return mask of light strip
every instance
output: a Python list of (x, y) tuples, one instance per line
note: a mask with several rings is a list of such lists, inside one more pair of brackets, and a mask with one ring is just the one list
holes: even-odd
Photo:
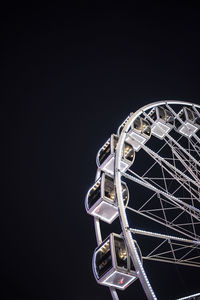
[(135, 229), (130, 228), (129, 230), (134, 233), (144, 235), (156, 237), (158, 238), (169, 239), (177, 240), (185, 242), (192, 243), (200, 245), (200, 241), (186, 239), (178, 237), (167, 235), (157, 233), (143, 230)]
[[(115, 287), (122, 290), (123, 288), (123, 291), (126, 287), (127, 285), (128, 287), (129, 283), (135, 279), (136, 279), (136, 276), (132, 275), (134, 276), (131, 276), (127, 274), (124, 274), (116, 271), (113, 273), (105, 279), (102, 283), (106, 285)], [(108, 280), (115, 274), (120, 274), (118, 275), (127, 277), (131, 278), (125, 283), (127, 284), (122, 285), (118, 285), (111, 283), (108, 282)]]
[(200, 296), (200, 293), (196, 293), (198, 294), (195, 294), (181, 298), (176, 299), (179, 300), (183, 300), (188, 299), (192, 299), (193, 297)]

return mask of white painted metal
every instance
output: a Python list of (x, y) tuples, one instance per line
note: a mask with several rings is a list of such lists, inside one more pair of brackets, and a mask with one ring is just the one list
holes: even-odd
[[(163, 105), (169, 105), (175, 104), (200, 107), (200, 106), (191, 103), (180, 101), (161, 101), (146, 106), (140, 109), (131, 115), (127, 121), (121, 133), (117, 147), (116, 151), (115, 172), (115, 176), (117, 196), (120, 218), (123, 234), (130, 252), (133, 261), (138, 274), (138, 278), (139, 278), (142, 285), (145, 293), (148, 299), (156, 299), (156, 297), (142, 265), (135, 246), (132, 235), (129, 229), (129, 225), (128, 220), (126, 214), (126, 209), (124, 206), (121, 192), (120, 188), (121, 180), (122, 173), (120, 169), (120, 163), (122, 152), (122, 148), (126, 138), (129, 129), (134, 120), (143, 113), (152, 108), (156, 106)], [(174, 170), (177, 174), (177, 169), (161, 158), (158, 154), (152, 153), (150, 149), (146, 148), (146, 150), (150, 152), (154, 155), (154, 159), (156, 158), (164, 162), (169, 168)], [(164, 193), (170, 200), (175, 201), (178, 206), (182, 209), (182, 204), (180, 199), (175, 199), (175, 197), (160, 190), (159, 189), (159, 193)], [(196, 213), (196, 209), (192, 207), (188, 208), (185, 202), (183, 208), (184, 210), (189, 208), (191, 214), (193, 210), (194, 212), (193, 218), (194, 217), (199, 219), (199, 210), (197, 211), (198, 215)], [(146, 187), (151, 188), (153, 186), (145, 182), (145, 179), (141, 180), (135, 177), (134, 178), (135, 182), (140, 180), (140, 184), (146, 185)], [(187, 176), (183, 172), (181, 175), (187, 180), (191, 181), (192, 180), (194, 184), (198, 186), (197, 182)], [(184, 153), (188, 155), (186, 149), (182, 149)], [(158, 193), (158, 189), (153, 187), (154, 191)], [(124, 177), (130, 176), (130, 175), (123, 173)], [(167, 134), (167, 137), (171, 139), (171, 135)], [(141, 144), (141, 147), (145, 148), (146, 146)], [(176, 146), (178, 143), (175, 140)], [(189, 154), (190, 158), (192, 156)], [(178, 169), (179, 175), (180, 173)], [(198, 160), (197, 162), (199, 164)], [(196, 242), (199, 243), (199, 241)]]
[[(101, 228), (100, 227), (100, 222), (99, 218), (95, 217), (94, 218), (94, 225), (96, 237), (98, 247), (101, 244), (102, 240)], [(119, 298), (117, 294), (116, 289), (112, 287), (109, 288), (112, 298), (114, 299), (112, 300), (119, 300)], [(99, 169), (97, 169), (95, 180), (95, 181), (99, 178), (101, 174), (101, 170)]]
[[(124, 123), (123, 131), (118, 131), (119, 138), (116, 150), (115, 159), (114, 172), (119, 215), (123, 236), (135, 267), (137, 275), (140, 281), (144, 291), (148, 299), (157, 299), (140, 259), (134, 238), (137, 233), (146, 236), (160, 239), (168, 242), (174, 256), (174, 261), (167, 261), (174, 263), (183, 263), (190, 265), (190, 259), (184, 259), (182, 256), (182, 261), (176, 258), (176, 250), (173, 249), (173, 243), (180, 243), (181, 249), (192, 248), (186, 253), (190, 253), (194, 249), (200, 245), (200, 238), (195, 229), (195, 225), (200, 223), (200, 210), (193, 205), (197, 198), (197, 196), (200, 192), (200, 184), (199, 180), (200, 170), (197, 169), (200, 167), (200, 160), (194, 157), (189, 150), (184, 148), (181, 144), (181, 137), (176, 140), (167, 131), (162, 138), (164, 143), (170, 147), (173, 155), (173, 163), (160, 155), (159, 152), (163, 147), (157, 152), (154, 151), (146, 145), (137, 141), (140, 146), (152, 159), (153, 165), (141, 176), (131, 170), (122, 173), (121, 166), (121, 160), (124, 144), (128, 136), (128, 132), (135, 119), (142, 115), (153, 125), (155, 123), (147, 112), (158, 106), (164, 105), (170, 111), (175, 115), (177, 119), (180, 119), (171, 106), (176, 105), (191, 107), (200, 117), (199, 109), (200, 105), (183, 101), (169, 100), (171, 101), (158, 101), (145, 106), (130, 114)], [(123, 176), (145, 187), (154, 193), (138, 211), (124, 204), (121, 187), (121, 177)], [(126, 213), (127, 209), (131, 210), (138, 214), (167, 227), (181, 235), (179, 237), (130, 228), (128, 219)], [(156, 218), (155, 212), (160, 210), (160, 208), (152, 210), (145, 211), (144, 206), (155, 195), (159, 195), (161, 205), (164, 201), (172, 206), (163, 210), (164, 218)], [(157, 185), (153, 178), (148, 178), (147, 174), (156, 163), (162, 169), (165, 186), (164, 188)], [(187, 213), (191, 218), (190, 226), (193, 226), (193, 233), (183, 227), (184, 224), (174, 223), (183, 213)], [(164, 171), (168, 173), (171, 178), (173, 177), (179, 185), (172, 193), (168, 193), (166, 181), (169, 178), (164, 178)], [(183, 201), (186, 199), (177, 198), (176, 193), (182, 186), (191, 196), (191, 205)], [(100, 224), (100, 220), (95, 217), (94, 222), (97, 242), (98, 246), (102, 241), (102, 236)], [(196, 152), (194, 153), (200, 157), (199, 150), (199, 144), (200, 140), (195, 131), (192, 136), (195, 141), (191, 140), (187, 143), (190, 143)], [(179, 209), (176, 217), (169, 223), (164, 213), (170, 210)], [(110, 287), (110, 290), (113, 300), (119, 300), (116, 290)], [(146, 258), (159, 261), (166, 261), (162, 258), (156, 258), (151, 252)], [(184, 171), (178, 169), (175, 163), (177, 159), (185, 169)], [(193, 296), (198, 296), (199, 294), (194, 295), (178, 299), (178, 300), (189, 299)], [(96, 181), (101, 174), (101, 170), (97, 169)], [(187, 163), (190, 165), (189, 174), (187, 174)], [(162, 132), (162, 128), (158, 129)]]
[(195, 293), (197, 294), (192, 294), (192, 295), (177, 299), (178, 300), (190, 300), (188, 299), (195, 300), (196, 299), (197, 300), (197, 297), (200, 296), (200, 293)]

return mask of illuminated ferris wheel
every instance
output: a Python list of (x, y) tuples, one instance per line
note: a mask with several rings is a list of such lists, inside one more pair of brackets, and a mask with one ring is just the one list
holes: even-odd
[[(119, 299), (116, 289), (124, 290), (139, 279), (147, 299), (157, 299), (151, 284), (151, 279), (147, 275), (145, 269), (145, 260), (154, 261), (193, 267), (200, 268), (200, 106), (195, 104), (181, 101), (159, 101), (145, 106), (130, 114), (127, 118), (119, 127), (116, 134), (112, 134), (97, 154), (97, 172), (94, 185), (88, 191), (85, 202), (85, 206), (88, 213), (93, 216), (97, 242), (97, 247), (94, 252), (92, 265), (94, 275), (98, 283), (109, 287), (113, 300)], [(102, 237), (101, 221), (110, 225), (110, 234), (106, 238)], [(119, 217), (121, 232), (112, 232), (112, 223)], [(194, 295), (181, 295), (180, 299), (197, 299), (200, 295), (200, 288)]]

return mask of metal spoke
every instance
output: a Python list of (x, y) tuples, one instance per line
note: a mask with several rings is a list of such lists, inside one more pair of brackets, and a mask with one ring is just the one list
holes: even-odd
[[(96, 181), (88, 192), (86, 199), (86, 211), (93, 216), (97, 243), (97, 247), (94, 253), (93, 266), (94, 275), (98, 283), (109, 287), (113, 300), (120, 300), (115, 288), (123, 288), (114, 279), (117, 274), (122, 274), (122, 283), (126, 274), (129, 281), (125, 288), (138, 279), (148, 300), (157, 300), (156, 296), (145, 271), (145, 260), (195, 267), (200, 268), (200, 128), (200, 106), (184, 101), (177, 101), (161, 101), (146, 105), (128, 116), (118, 129), (117, 134), (113, 134), (100, 149), (97, 155), (97, 170)], [(126, 267), (118, 268), (118, 264), (115, 240), (114, 236), (118, 236), (126, 248)], [(112, 233), (108, 236), (106, 226), (101, 226), (101, 222), (111, 223), (118, 217), (121, 227), (121, 234)], [(110, 255), (112, 266), (100, 276), (99, 269), (107, 265), (107, 261), (100, 259), (100, 255)], [(179, 300), (188, 299), (199, 294), (195, 294), (178, 299)], [(103, 250), (107, 244), (110, 249)]]

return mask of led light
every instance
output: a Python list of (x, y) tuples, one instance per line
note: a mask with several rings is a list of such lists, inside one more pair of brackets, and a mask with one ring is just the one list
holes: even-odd
[(179, 300), (184, 300), (189, 299), (187, 300), (192, 299), (190, 300), (194, 299), (196, 299), (194, 298), (200, 296), (200, 293), (197, 293), (195, 294), (181, 298), (176, 299)]
[[(97, 180), (87, 193), (85, 201), (85, 207), (87, 212), (91, 215), (97, 217), (102, 220), (110, 224), (111, 223), (118, 217), (118, 210), (116, 202), (116, 195), (115, 191), (114, 178), (108, 173), (102, 173), (101, 177)], [(123, 199), (125, 203), (128, 201), (129, 197), (129, 193), (127, 185), (123, 182), (122, 181), (122, 185)], [(124, 168), (128, 165), (124, 164), (126, 165), (122, 165), (124, 170)]]
[(120, 163), (120, 171), (124, 172), (128, 169), (129, 165), (126, 163), (122, 161)]
[(98, 217), (104, 221), (106, 221), (108, 223), (112, 223), (114, 220), (118, 215), (118, 211), (117, 207), (108, 203), (104, 201), (103, 200), (91, 214), (94, 216)]
[(160, 106), (158, 106), (150, 112), (148, 116), (153, 124), (151, 130), (153, 135), (160, 139), (163, 139), (168, 132), (173, 128), (174, 128), (174, 117), (172, 113), (164, 107)]
[[(110, 173), (108, 174), (114, 175), (115, 160), (116, 148), (118, 141), (118, 136), (114, 134), (112, 134), (110, 138), (98, 152), (97, 154), (96, 161), (98, 168), (105, 172)], [(121, 169), (122, 171), (126, 171), (133, 163), (135, 157), (135, 153), (132, 145), (131, 145), (126, 142), (125, 141), (123, 153), (121, 159)]]
[(101, 204), (100, 204), (95, 211), (96, 215), (97, 214), (101, 211)]
[(157, 137), (161, 139), (163, 139), (166, 134), (171, 130), (171, 127), (164, 124), (158, 121), (159, 122), (155, 122), (152, 128), (152, 134)]
[(150, 231), (141, 230), (133, 228), (132, 228), (128, 230), (131, 230), (129, 231), (137, 234), (140, 234), (148, 236), (157, 237), (155, 238), (169, 239), (176, 240), (189, 243), (193, 243), (199, 245), (200, 243), (200, 241), (196, 240), (191, 240), (187, 239), (174, 236), (168, 235), (157, 233)]
[[(96, 248), (93, 257), (93, 271), (96, 279), (98, 283), (104, 285), (117, 288), (123, 290), (127, 288), (131, 283), (137, 279), (136, 271), (133, 265), (134, 264), (130, 264), (130, 256), (128, 252), (124, 252), (127, 250), (122, 236), (114, 233), (111, 233), (108, 238), (105, 239), (100, 246)], [(122, 249), (120, 256), (121, 260), (119, 264), (119, 250)]]
[(126, 141), (132, 145), (135, 151), (139, 151), (141, 147), (140, 142), (141, 144), (145, 144), (146, 140), (147, 142), (147, 138), (145, 138), (145, 137), (138, 134), (133, 131), (132, 130), (129, 134), (129, 137), (127, 137)]
[(112, 175), (114, 175), (114, 168), (115, 158), (113, 157), (104, 165), (103, 170), (108, 173)]
[(123, 290), (136, 279), (136, 277), (132, 275), (131, 276), (127, 274), (123, 274), (123, 278), (121, 273), (117, 271), (114, 272), (107, 278), (103, 281), (104, 286), (105, 285), (115, 287), (115, 288)]
[(185, 122), (187, 123), (181, 125), (178, 130), (179, 132), (188, 137), (191, 137), (193, 134), (194, 133), (198, 130), (198, 127), (195, 126), (188, 122)]

